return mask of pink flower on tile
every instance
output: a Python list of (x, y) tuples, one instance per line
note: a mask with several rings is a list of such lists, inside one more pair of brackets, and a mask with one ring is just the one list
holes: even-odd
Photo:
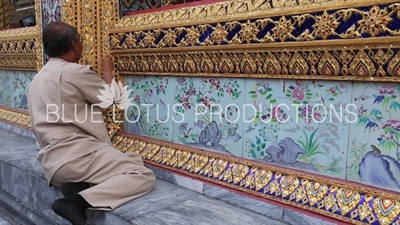
[(206, 96), (206, 97), (201, 98), (200, 101), (202, 103), (208, 108), (210, 107), (212, 103), (212, 99)]
[(314, 112), (313, 119), (314, 117), (314, 120), (319, 122), (322, 118), (322, 115), (318, 112)]
[(378, 91), (378, 94), (389, 94), (391, 95), (396, 94), (396, 90), (394, 86), (390, 85), (384, 85), (380, 87)]
[(302, 108), (301, 110), (301, 114), (302, 116), (307, 118), (311, 115), (312, 109), (312, 107), (308, 105), (307, 106)]
[(397, 130), (400, 130), (400, 121), (398, 120), (389, 120), (385, 122), (382, 127), (384, 130), (387, 127), (391, 127)]
[(295, 99), (300, 101), (304, 99), (304, 91), (298, 89), (294, 89), (296, 90), (293, 90), (292, 95)]
[(186, 93), (186, 95), (191, 96), (196, 94), (196, 92), (194, 88), (190, 88)]
[(210, 79), (210, 81), (211, 85), (217, 88), (218, 90), (220, 87), (220, 83), (219, 79)]
[(185, 82), (186, 81), (184, 77), (183, 79), (182, 77), (178, 79), (178, 83), (179, 85), (183, 85)]
[(190, 109), (191, 107), (190, 103), (186, 102), (181, 105), (186, 109)]
[(165, 88), (164, 85), (160, 85), (159, 88), (159, 92), (164, 92)]
[(189, 101), (188, 97), (184, 96), (182, 96), (179, 101), (181, 102), (179, 103), (187, 103)]
[(280, 117), (282, 113), (282, 110), (278, 107), (273, 107), (273, 109), (271, 111), (271, 117), (274, 119), (276, 119)]
[(229, 86), (225, 86), (225, 91), (228, 93), (233, 93), (233, 89)]

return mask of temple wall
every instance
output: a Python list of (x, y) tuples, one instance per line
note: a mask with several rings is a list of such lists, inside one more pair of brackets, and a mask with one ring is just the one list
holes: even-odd
[[(0, 67), (0, 105), (16, 108), (23, 109), (27, 110), (27, 102), (26, 97), (28, 90), (29, 85), (31, 81), (37, 72), (33, 69), (26, 70), (8, 68), (6, 64), (1, 66), (6, 68), (2, 69)], [(42, 0), (41, 3), (41, 16), (42, 22), (38, 24), (40, 27), (46, 25), (52, 21), (57, 21), (61, 20), (61, 7), (60, 0)], [(47, 59), (45, 55), (41, 55), (44, 57), (44, 64)]]
[(0, 70), (0, 87), (1, 85), (0, 94), (0, 105), (4, 105), (10, 107), (23, 109), (27, 109), (27, 93), (29, 85), (34, 76), (35, 76), (36, 72), (26, 71), (20, 71)]
[[(109, 109), (106, 120), (115, 147), (122, 151), (135, 151), (143, 155), (147, 165), (158, 168), (158, 177), (212, 197), (223, 198), (222, 190), (212, 185), (257, 197), (266, 200), (351, 223), (390, 224), (399, 219), (400, 165), (400, 79), (400, 55), (398, 43), (399, 5), (388, 0), (377, 7), (374, 2), (354, 3), (335, 1), (279, 1), (254, 1), (218, 4), (212, 7), (200, 6), (195, 11), (172, 9), (170, 14), (161, 12), (118, 18), (124, 9), (147, 9), (153, 7), (141, 5), (136, 1), (122, 1), (117, 7), (114, 1), (86, 1), (70, 3), (66, 1), (41, 0), (41, 27), (54, 20), (63, 20), (77, 27), (82, 34), (89, 37), (84, 47), (82, 63), (94, 65), (94, 69), (100, 73), (102, 54), (111, 53), (117, 62), (116, 78), (130, 90), (131, 106), (124, 110)], [(0, 120), (30, 130), (26, 111), (13, 111), (2, 106), (26, 110), (26, 91), (36, 70), (20, 68), (3, 68), (0, 72)], [(369, 17), (377, 16), (378, 11), (383, 16), (379, 17), (379, 32), (362, 26)], [(330, 25), (331, 38), (320, 32), (324, 23)], [(257, 203), (241, 202), (241, 207), (257, 208)], [(47, 58), (40, 53), (39, 62), (46, 62)], [(265, 214), (273, 212), (278, 208), (265, 209)], [(231, 201), (242, 202), (237, 198)]]

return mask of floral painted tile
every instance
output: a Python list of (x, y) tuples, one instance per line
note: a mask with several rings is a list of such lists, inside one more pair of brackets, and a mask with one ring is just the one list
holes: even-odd
[(247, 121), (244, 136), (245, 141), (243, 157), (250, 159), (303, 170), (344, 179), (345, 175), (346, 153), (349, 125), (346, 121), (351, 119), (351, 110), (345, 110), (346, 102), (350, 101), (348, 97), (351, 93), (351, 83), (280, 80), (247, 80), (245, 90), (245, 101), (248, 105), (245, 112)]
[(350, 129), (348, 152), (347, 175), (347, 179), (349, 180), (396, 191), (400, 191), (400, 95), (400, 84), (368, 83), (356, 83), (353, 87), (353, 104), (357, 105), (358, 113), (358, 119), (356, 123), (351, 124)]
[(27, 100), (27, 96), (29, 85), (36, 73), (35, 72), (21, 71), (16, 71), (0, 70), (0, 105), (4, 105), (6, 106), (24, 109), (28, 109)]
[(125, 111), (124, 122), (125, 131), (155, 138), (167, 141), (172, 141), (173, 135), (172, 104), (167, 101), (172, 102), (173, 98), (172, 94), (174, 89), (174, 82), (170, 82), (171, 78), (163, 76), (158, 77), (142, 76), (144, 77), (136, 76), (125, 76), (125, 83), (131, 91), (130, 96), (133, 100), (132, 105)]
[(176, 107), (174, 129), (174, 142), (179, 143), (198, 148), (230, 154), (240, 157), (242, 156), (243, 140), (243, 134), (244, 130), (241, 113), (244, 102), (244, 97), (243, 93), (245, 81), (242, 79), (229, 79), (225, 78), (221, 79), (215, 78), (208, 79), (196, 78), (187, 78), (180, 77), (175, 78), (174, 103)]

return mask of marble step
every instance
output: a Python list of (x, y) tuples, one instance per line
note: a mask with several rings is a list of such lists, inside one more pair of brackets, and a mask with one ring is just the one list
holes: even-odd
[(0, 201), (0, 225), (33, 225), (33, 223), (29, 222), (23, 217), (20, 214), (9, 208), (8, 207), (4, 202)]
[[(98, 225), (126, 225), (130, 224), (141, 225), (176, 225), (185, 224), (192, 225), (225, 224), (233, 225), (240, 224), (252, 224), (257, 225), (261, 224), (276, 225), (287, 224), (259, 214), (206, 196), (191, 190), (158, 179), (156, 185), (152, 192), (136, 200), (130, 202), (109, 213), (94, 211), (89, 212), (89, 224)], [(18, 212), (33, 223), (39, 225), (70, 224), (52, 212), (51, 207), (52, 202), (62, 196), (58, 189), (48, 187), (41, 167), (36, 159), (35, 140), (0, 129), (0, 198), (6, 202), (8, 207)]]
[[(148, 165), (148, 166), (155, 174), (158, 179), (192, 190), (209, 197), (222, 201), (264, 216), (293, 225), (334, 225), (335, 223), (326, 221), (326, 220), (310, 215), (299, 212), (290, 208), (283, 207), (259, 200), (219, 187), (205, 183), (200, 182), (192, 179), (183, 177), (180, 175)], [(28, 137), (30, 139), (36, 139), (32, 131), (28, 130), (2, 122), (0, 122), (0, 128), (22, 136)]]

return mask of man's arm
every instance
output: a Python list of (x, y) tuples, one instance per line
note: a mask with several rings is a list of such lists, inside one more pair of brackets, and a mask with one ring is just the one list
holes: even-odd
[[(81, 78), (79, 85), (85, 99), (93, 104), (99, 104), (105, 101), (97, 96), (107, 97), (102, 94), (100, 90), (105, 90), (107, 85), (111, 84), (114, 78), (113, 74), (114, 68), (114, 64), (111, 56), (108, 55), (102, 58), (102, 69), (104, 80), (101, 79), (96, 73), (91, 70), (84, 74)], [(111, 100), (113, 99), (108, 99)]]
[(113, 73), (115, 66), (114, 68), (114, 63), (112, 58), (110, 55), (106, 55), (106, 56), (102, 58), (102, 69), (104, 80), (109, 84), (111, 84), (113, 79), (114, 79)]
[(112, 79), (108, 82), (105, 81), (100, 78), (95, 72), (91, 71), (88, 72), (82, 75), (78, 83), (79, 87), (84, 98), (86, 100), (93, 104), (99, 104), (104, 101), (102, 101), (98, 96), (102, 96), (102, 94), (100, 90), (104, 90), (105, 86), (109, 86), (111, 83)]

